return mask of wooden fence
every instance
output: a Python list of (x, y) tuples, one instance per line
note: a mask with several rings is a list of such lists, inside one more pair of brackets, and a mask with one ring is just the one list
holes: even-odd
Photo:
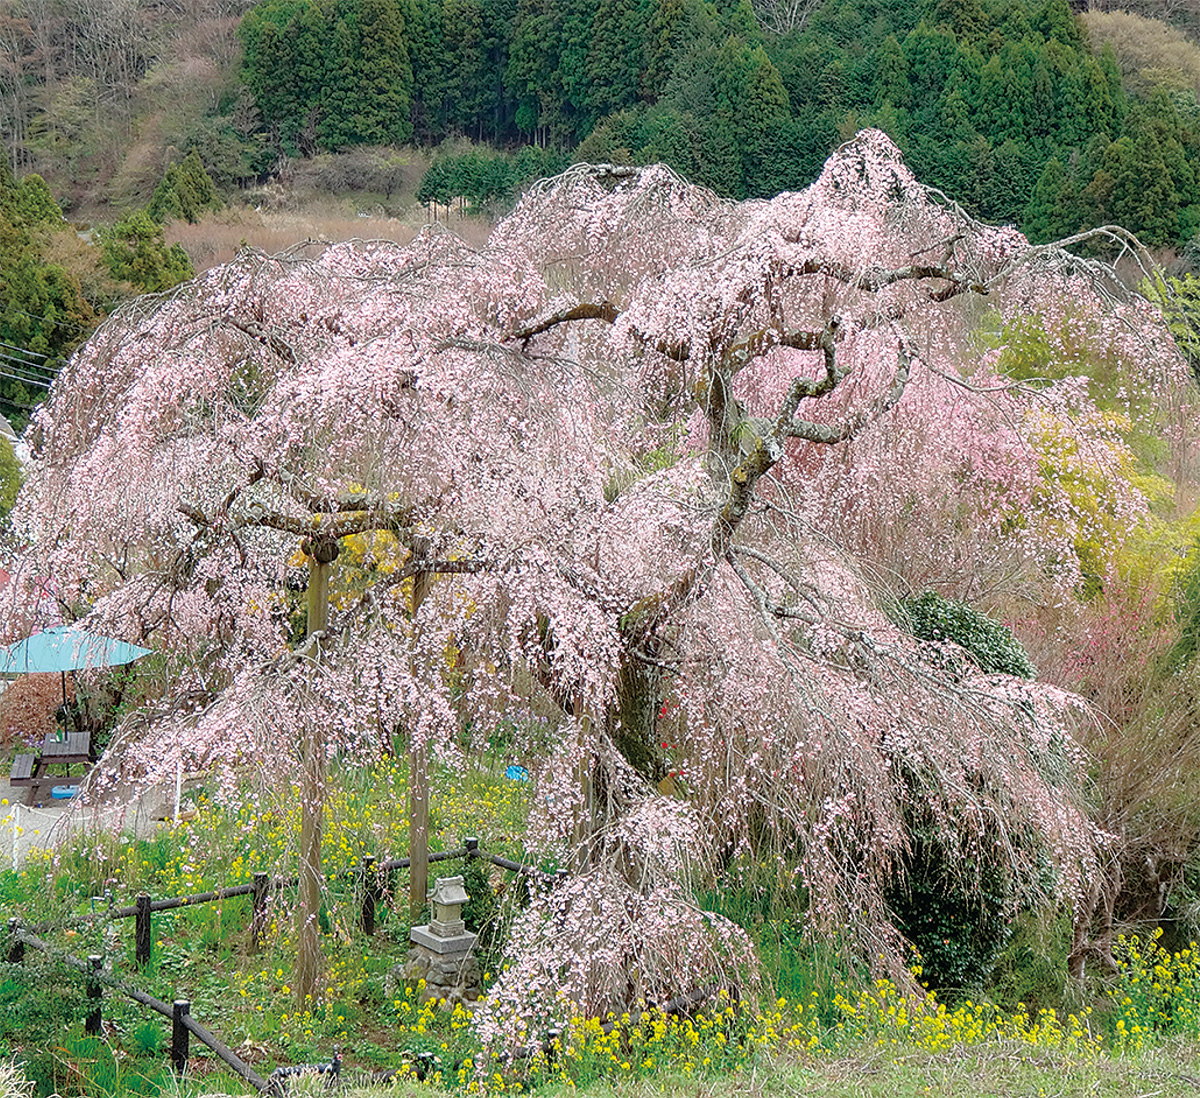
[[(135, 962), (143, 968), (151, 959), (152, 914), (249, 895), (253, 897), (251, 935), (254, 946), (260, 946), (265, 932), (270, 893), (297, 885), (297, 877), (282, 878), (256, 872), (250, 883), (186, 896), (152, 899), (146, 892), (138, 895), (134, 904), (75, 916), (61, 923), (22, 926), (18, 919), (9, 919), (7, 959), (12, 964), (22, 964), (27, 946), (83, 974), (88, 996), (95, 1003), (85, 1022), (85, 1032), (99, 1035), (102, 1021), (102, 988), (107, 987), (172, 1020), (170, 1055), (175, 1070), (181, 1074), (188, 1064), (190, 1036), (195, 1036), (241, 1078), (262, 1092), (269, 1083), (191, 1015), (191, 1001), (176, 998), (170, 1005), (118, 977), (112, 969), (104, 969), (102, 956), (90, 955), (85, 961), (53, 946), (38, 936), (48, 931), (110, 920), (135, 918)], [(374, 935), (377, 905), (383, 894), (379, 879), (388, 872), (409, 867), (409, 858), (390, 859), (376, 865), (374, 857), (368, 855), (350, 875), (359, 880), (361, 901), (358, 922), (365, 934)], [(460, 859), (485, 861), (502, 868), (552, 885), (568, 876), (564, 870), (555, 874), (481, 850), (477, 838), (465, 838), (463, 847), (429, 853), (429, 863)]]

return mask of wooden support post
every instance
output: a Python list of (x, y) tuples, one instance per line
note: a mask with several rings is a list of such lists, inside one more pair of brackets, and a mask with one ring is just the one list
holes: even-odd
[(172, 1038), (170, 1051), (172, 1066), (177, 1075), (181, 1075), (186, 1071), (189, 1055), (189, 1046), (190, 1032), (184, 1020), (190, 1013), (190, 1000), (174, 1000), (172, 1014)]
[(136, 897), (135, 934), (135, 962), (140, 967), (145, 967), (151, 959), (152, 935), (151, 910), (151, 898), (148, 894), (143, 892)]
[[(427, 744), (418, 741), (410, 728), (409, 789), (409, 826), (410, 918), (415, 922), (426, 902), (428, 882), (429, 761)], [(411, 610), (415, 630), (415, 619), (432, 582), (433, 572), (426, 570), (414, 571)], [(425, 538), (415, 538), (412, 551), (416, 561), (428, 560), (430, 552), (429, 540)]]
[(414, 745), (410, 752), (410, 850), (409, 855), (410, 891), (409, 898), (410, 918), (414, 921), (418, 918), (426, 902), (428, 886), (428, 823), (429, 801), (428, 770), (428, 750), (426, 744)]
[(89, 1035), (100, 1036), (102, 1027), (102, 987), (96, 976), (102, 969), (102, 956), (93, 954), (88, 957), (91, 973), (87, 982), (86, 991), (86, 998), (94, 1004), (85, 1021), (85, 1032)]
[(363, 932), (369, 936), (373, 936), (375, 932), (376, 910), (378, 891), (378, 878), (375, 866), (375, 858), (371, 855), (365, 855), (362, 862), (361, 871), (362, 902), (360, 924)]
[(267, 873), (257, 872), (253, 876), (251, 935), (251, 942), (254, 949), (261, 948), (265, 936), (267, 913), (269, 879)]
[(19, 920), (13, 917), (8, 920), (8, 929), (10, 942), (7, 959), (10, 964), (19, 965), (24, 963), (25, 944), (16, 937), (19, 926)]
[[(316, 1003), (321, 963), (319, 915), (323, 882), (321, 855), (325, 793), (326, 735), (319, 718), (312, 713), (305, 722), (302, 745), (301, 826), (296, 917), (298, 948), (294, 983), (298, 1006), (306, 1010)], [(305, 540), (301, 545), (309, 560), (309, 583), (307, 595), (307, 629), (309, 637), (325, 631), (328, 624), (329, 596), (333, 565), (340, 551), (337, 540), (314, 536)], [(322, 661), (322, 646), (318, 643), (313, 657), (316, 664)]]

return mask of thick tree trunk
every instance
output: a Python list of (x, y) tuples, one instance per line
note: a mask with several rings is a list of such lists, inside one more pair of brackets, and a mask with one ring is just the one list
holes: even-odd
[(657, 785), (667, 773), (657, 735), (657, 720), (661, 699), (661, 672), (656, 668), (629, 656), (618, 674), (616, 701), (610, 719), (610, 730), (615, 745), (625, 759), (652, 785)]

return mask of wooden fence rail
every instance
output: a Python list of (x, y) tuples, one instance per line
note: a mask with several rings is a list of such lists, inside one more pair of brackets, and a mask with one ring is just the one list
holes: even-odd
[[(253, 897), (252, 940), (260, 945), (265, 928), (270, 891), (296, 886), (297, 877), (284, 878), (256, 872), (250, 883), (183, 896), (154, 900), (146, 893), (139, 894), (135, 903), (73, 917), (60, 923), (22, 927), (15, 917), (8, 920), (7, 960), (11, 964), (22, 964), (28, 946), (84, 974), (88, 997), (95, 1003), (84, 1025), (87, 1033), (101, 1033), (102, 987), (109, 987), (172, 1021), (170, 1056), (174, 1068), (181, 1075), (188, 1065), (190, 1036), (195, 1036), (242, 1079), (263, 1093), (271, 1085), (191, 1014), (190, 1001), (178, 999), (169, 1004), (117, 977), (111, 969), (104, 969), (100, 955), (90, 955), (86, 961), (53, 947), (36, 935), (47, 930), (103, 920), (135, 918), (135, 956), (139, 966), (148, 963), (151, 953), (151, 914), (249, 895)], [(374, 933), (376, 905), (383, 894), (378, 882), (383, 874), (410, 866), (409, 858), (389, 859), (377, 864), (374, 857), (366, 854), (358, 867), (330, 879), (355, 878), (361, 890), (360, 927), (369, 934)], [(477, 839), (469, 836), (462, 847), (428, 854), (429, 863), (460, 859), (485, 861), (498, 867), (549, 884), (561, 883), (569, 875), (563, 870), (553, 873), (482, 850)], [(676, 997), (660, 1007), (667, 1014), (689, 1011), (717, 992), (716, 985)], [(540, 1049), (552, 1058), (558, 1050), (559, 1030), (550, 1029)], [(607, 1022), (603, 1030), (609, 1033), (614, 1023)]]
[(176, 1071), (182, 1073), (186, 1068), (189, 1055), (189, 1034), (193, 1034), (241, 1078), (261, 1092), (267, 1087), (267, 1081), (190, 1014), (190, 1002), (178, 999), (172, 1004), (167, 1004), (115, 975), (111, 969), (105, 970), (100, 955), (91, 955), (85, 960), (57, 949), (30, 932), (14, 927), (11, 919), (8, 955), (11, 963), (15, 954), (23, 958), (25, 946), (46, 954), (57, 962), (84, 974), (88, 998), (95, 1003), (85, 1023), (85, 1032), (96, 1035), (101, 1031), (102, 987), (106, 986), (118, 991), (142, 1005), (172, 1020), (171, 1060)]
[[(34, 934), (112, 919), (138, 919), (133, 934), (135, 956), (139, 966), (150, 963), (151, 917), (156, 911), (170, 911), (228, 900), (240, 896), (253, 896), (253, 913), (251, 917), (251, 940), (255, 946), (261, 946), (266, 929), (266, 910), (271, 892), (294, 887), (299, 877), (275, 877), (257, 871), (252, 882), (184, 896), (169, 896), (161, 900), (153, 900), (144, 892), (132, 904), (79, 914), (57, 923), (40, 923), (24, 928)], [(393, 870), (409, 868), (409, 858), (390, 858), (378, 864), (372, 855), (367, 853), (359, 866), (328, 878), (331, 882), (351, 876), (359, 881), (362, 895), (359, 925), (370, 936), (376, 927), (376, 910), (383, 893), (378, 884), (379, 875)], [(561, 869), (556, 874), (480, 849), (478, 838), (470, 838), (450, 850), (431, 852), (429, 862), (451, 862), (458, 859), (478, 860), (548, 883), (561, 882), (567, 873)]]
[[(252, 882), (185, 896), (153, 899), (146, 893), (139, 894), (134, 904), (73, 916), (59, 923), (44, 922), (23, 929), (35, 934), (83, 924), (128, 918), (135, 918), (135, 960), (140, 967), (150, 963), (152, 938), (152, 913), (200, 905), (248, 895), (254, 897), (250, 939), (256, 947), (261, 945), (266, 929), (268, 903), (271, 892), (297, 886), (298, 877), (273, 877), (264, 873), (255, 873)], [(350, 878), (358, 880), (361, 891), (361, 907), (358, 923), (366, 934), (374, 935), (377, 905), (383, 895), (378, 882), (381, 874), (410, 867), (410, 858), (388, 859), (376, 865), (374, 856), (366, 855), (359, 867), (332, 876), (329, 880)], [(554, 874), (480, 849), (478, 838), (468, 837), (462, 846), (429, 854), (428, 863), (460, 859), (485, 861), (504, 869), (551, 884), (566, 878), (565, 870)]]
[[(269, 1084), (192, 1015), (189, 1000), (175, 1000), (171, 1005), (117, 977), (98, 954), (83, 960), (54, 947), (37, 935), (45, 932), (105, 920), (135, 918), (135, 962), (142, 967), (151, 959), (152, 915), (156, 912), (176, 910), (248, 895), (254, 899), (250, 933), (255, 946), (260, 945), (265, 932), (269, 893), (297, 885), (297, 877), (281, 878), (256, 871), (252, 882), (185, 896), (154, 899), (144, 892), (138, 895), (134, 904), (73, 916), (61, 922), (22, 926), (17, 918), (8, 919), (7, 961), (11, 964), (22, 965), (28, 946), (83, 974), (88, 998), (95, 1002), (85, 1022), (85, 1032), (99, 1035), (102, 1021), (102, 988), (107, 986), (172, 1021), (170, 1056), (176, 1071), (182, 1073), (189, 1058), (189, 1035), (194, 1035), (240, 1077), (261, 1091)], [(383, 894), (379, 881), (382, 874), (410, 867), (410, 858), (387, 859), (377, 865), (373, 856), (365, 855), (359, 867), (330, 879), (354, 878), (361, 891), (360, 927), (368, 934), (374, 934), (376, 907)], [(466, 838), (462, 847), (429, 853), (429, 863), (460, 859), (485, 861), (509, 871), (552, 884), (566, 878), (565, 870), (555, 874), (481, 850), (478, 838)]]

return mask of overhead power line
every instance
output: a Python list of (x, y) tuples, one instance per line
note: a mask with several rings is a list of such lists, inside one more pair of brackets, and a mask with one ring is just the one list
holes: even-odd
[(50, 384), (0, 368), (0, 377), (19, 382), (24, 385), (42, 389), (48, 391)]
[(8, 349), (17, 351), (25, 355), (44, 360), (50, 356), (29, 350), (29, 349), (0, 340), (0, 346)]
[[(65, 327), (74, 329), (78, 331), (91, 331), (95, 328), (65, 319), (55, 319), (49, 323), (55, 327)], [(9, 315), (25, 317), (43, 324), (47, 323), (46, 317), (30, 313), (22, 310), (9, 308), (4, 311)]]
[(49, 389), (53, 379), (33, 374), (23, 369), (23, 364), (18, 360), (14, 360), (7, 356), (0, 355), (0, 365), (7, 367), (5, 375), (29, 384), (45, 389)]
[(0, 359), (20, 368), (32, 375), (48, 382), (52, 381), (57, 375), (57, 371), (47, 368), (18, 357), (7, 354), (0, 350)]

